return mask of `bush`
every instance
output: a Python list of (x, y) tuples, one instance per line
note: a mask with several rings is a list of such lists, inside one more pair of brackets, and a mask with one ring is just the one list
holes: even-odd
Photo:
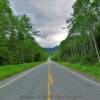
[(0, 64), (4, 64), (11, 63), (11, 55), (10, 57), (11, 53), (8, 49), (7, 47), (0, 47)]

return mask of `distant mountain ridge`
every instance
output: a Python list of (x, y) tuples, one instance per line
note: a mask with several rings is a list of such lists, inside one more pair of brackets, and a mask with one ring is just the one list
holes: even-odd
[(53, 48), (43, 48), (48, 52), (53, 52), (57, 50), (58, 50), (59, 47), (57, 46)]

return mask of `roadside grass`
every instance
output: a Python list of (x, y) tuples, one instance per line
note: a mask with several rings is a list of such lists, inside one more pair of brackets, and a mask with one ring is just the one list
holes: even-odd
[(58, 63), (64, 65), (64, 66), (69, 68), (75, 71), (80, 72), (84, 74), (88, 75), (93, 78), (100, 80), (100, 64), (95, 64), (91, 65), (93, 64), (89, 65), (86, 65), (74, 64), (62, 62), (60, 62)]
[(32, 63), (19, 64), (15, 65), (0, 65), (0, 80), (2, 80), (6, 78), (10, 77), (16, 74), (26, 70), (34, 67), (40, 64), (42, 62), (34, 62)]

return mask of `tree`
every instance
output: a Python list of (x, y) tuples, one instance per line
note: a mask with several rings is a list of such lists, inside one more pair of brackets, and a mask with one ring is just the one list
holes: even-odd
[(43, 49), (39, 46), (38, 45), (35, 41), (33, 37), (34, 34), (36, 34), (36, 31), (32, 25), (31, 22), (30, 18), (26, 15), (20, 16), (15, 16), (12, 11), (10, 7), (9, 8), (9, 4), (8, 0), (0, 0), (0, 64), (14, 64), (30, 62), (35, 61), (45, 60), (47, 56)]
[(98, 0), (77, 0), (73, 6), (74, 11), (70, 18), (67, 21), (69, 32), (69, 34), (65, 41), (62, 42), (60, 47), (61, 49), (61, 59), (63, 59), (70, 62), (74, 61), (75, 62), (91, 63), (100, 62), (100, 45), (99, 41), (100, 33), (99, 34), (100, 28), (100, 1)]

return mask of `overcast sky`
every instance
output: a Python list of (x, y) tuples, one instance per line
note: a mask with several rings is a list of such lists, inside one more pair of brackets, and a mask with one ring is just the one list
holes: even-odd
[(14, 14), (19, 15), (27, 14), (27, 15), (31, 17), (32, 23), (35, 24), (36, 29), (40, 31), (40, 37), (35, 36), (35, 39), (40, 46), (48, 48), (49, 47), (53, 47), (58, 45), (62, 42), (61, 41), (65, 39), (68, 33), (66, 30), (61, 30), (63, 29), (61, 28), (66, 26), (66, 19), (69, 18), (69, 17), (72, 12), (72, 6), (75, 0), (9, 0), (12, 8), (14, 12)]

